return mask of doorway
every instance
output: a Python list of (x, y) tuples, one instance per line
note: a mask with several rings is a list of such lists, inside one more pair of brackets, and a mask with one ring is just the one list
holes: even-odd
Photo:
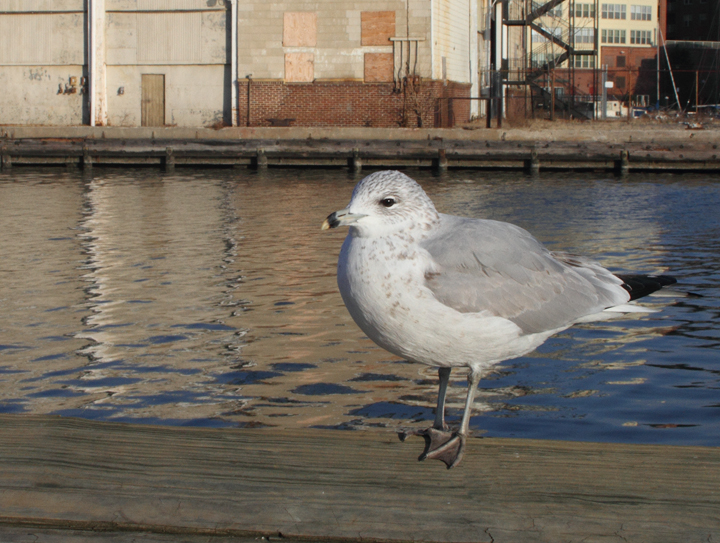
[(142, 74), (141, 89), (142, 87), (141, 110), (141, 126), (165, 126), (165, 78), (164, 74)]

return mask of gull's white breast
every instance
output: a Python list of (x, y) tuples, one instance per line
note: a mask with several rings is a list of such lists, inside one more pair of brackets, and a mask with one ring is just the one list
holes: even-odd
[(506, 359), (516, 357), (531, 351), (557, 330), (534, 334), (523, 334), (520, 328), (508, 319), (496, 316), (488, 311), (462, 313), (438, 301), (430, 289), (425, 286), (425, 273), (433, 271), (433, 262), (428, 252), (416, 244), (393, 236), (368, 238), (354, 236), (351, 231), (343, 244), (338, 263), (338, 286), (347, 309), (360, 328), (376, 343), (390, 352), (409, 360), (433, 366), (453, 367), (464, 366), (482, 368)]

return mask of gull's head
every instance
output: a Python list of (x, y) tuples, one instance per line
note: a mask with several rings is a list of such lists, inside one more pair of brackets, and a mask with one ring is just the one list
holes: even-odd
[(401, 172), (395, 171), (380, 171), (367, 176), (356, 185), (350, 203), (345, 209), (335, 212), (328, 216), (322, 226), (323, 230), (345, 225), (352, 226), (356, 234), (363, 237), (371, 237), (380, 236), (417, 229), (428, 230), (440, 218), (431, 200), (417, 182)]

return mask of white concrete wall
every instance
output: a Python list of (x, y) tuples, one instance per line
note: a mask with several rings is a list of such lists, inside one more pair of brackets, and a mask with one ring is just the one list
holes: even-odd
[(226, 79), (226, 66), (193, 66), (190, 71), (185, 65), (124, 66), (108, 66), (107, 78), (108, 94), (108, 125), (113, 126), (133, 127), (141, 125), (141, 82), (142, 74), (165, 74), (165, 121), (168, 126), (200, 127), (209, 126), (222, 121), (229, 122), (229, 89), (222, 84)]
[[(83, 83), (85, 57), (84, 50), (83, 2), (76, 0), (45, 2), (38, 0), (0, 0), (0, 87), (3, 91), (0, 100), (0, 124), (35, 124), (66, 125), (83, 124), (84, 93)], [(28, 9), (44, 7), (46, 12), (34, 13)]]
[(433, 79), (443, 79), (443, 60), (445, 56), (446, 76), (449, 81), (472, 83), (472, 72), (477, 70), (476, 65), (471, 71), (471, 59), (472, 49), (477, 47), (477, 18), (476, 13), (472, 8), (475, 0), (435, 0), (433, 16), (433, 37), (434, 55), (432, 71)]
[(229, 33), (228, 18), (229, 12), (223, 1), (175, 0), (169, 4), (167, 0), (107, 0), (106, 14), (108, 124), (112, 126), (139, 126), (141, 122), (141, 74), (163, 74), (165, 78), (165, 119), (168, 126), (208, 126), (220, 122), (230, 123), (230, 92), (228, 39)]

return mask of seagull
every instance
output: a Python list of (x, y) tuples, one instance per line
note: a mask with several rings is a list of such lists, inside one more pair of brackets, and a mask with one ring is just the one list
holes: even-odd
[[(497, 363), (529, 353), (553, 335), (577, 323), (606, 319), (614, 314), (653, 311), (628, 303), (677, 281), (669, 276), (615, 275), (592, 260), (572, 254), (549, 251), (527, 231), (510, 223), (440, 214), (419, 184), (399, 171), (379, 171), (364, 178), (355, 187), (348, 207), (330, 214), (322, 225), (322, 230), (350, 226), (338, 259), (337, 280), (342, 299), (355, 322), (370, 339), (386, 350), (407, 360), (438, 368), (439, 388), (434, 424), (429, 428), (410, 432), (425, 438), (425, 449), (418, 460), (435, 459), (444, 462), (449, 469), (458, 465), (463, 457), (476, 388), (480, 379), (489, 373)], [(452, 368), (469, 368), (467, 397), (459, 430), (451, 432), (445, 422), (445, 397)]]

